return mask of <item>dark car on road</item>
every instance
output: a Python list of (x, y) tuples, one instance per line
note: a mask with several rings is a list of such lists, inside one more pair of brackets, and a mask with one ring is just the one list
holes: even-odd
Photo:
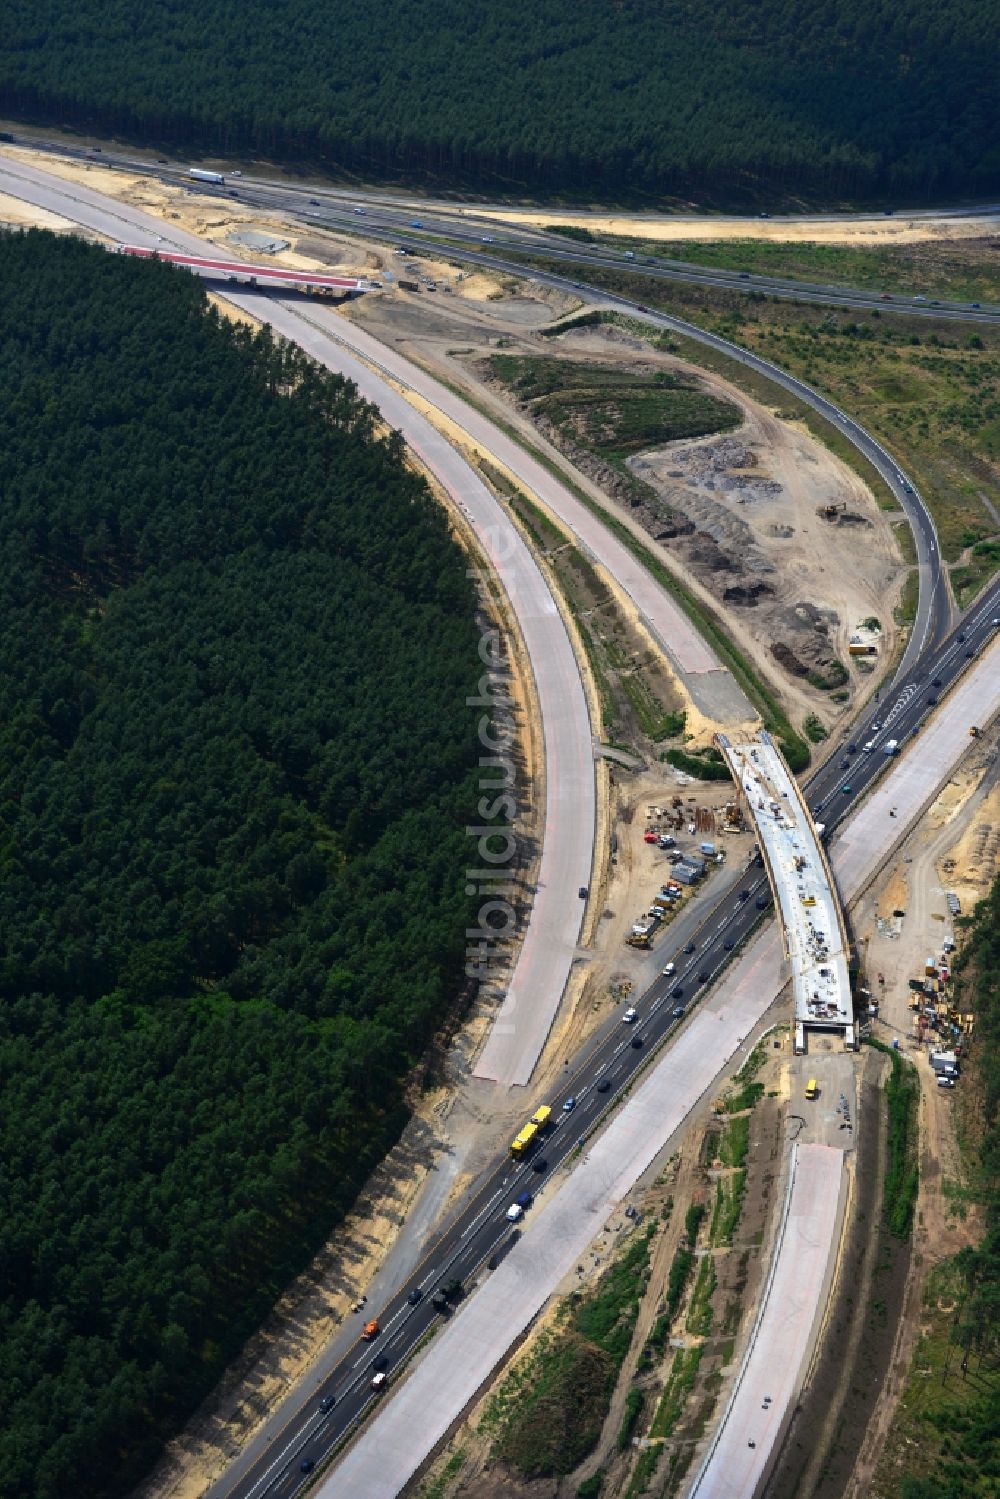
[(596, 1085), (596, 1091), (599, 1093), (606, 1093), (610, 1091), (611, 1085), (610, 1080), (606, 1078), (602, 1078)]
[(423, 1294), (419, 1287), (415, 1287), (410, 1292), (408, 1296), (408, 1303), (412, 1306), (418, 1305), (422, 1298)]
[(682, 998), (684, 991), (682, 986), (676, 986), (671, 992), (671, 997), (676, 1000)]
[(693, 941), (687, 943), (683, 949), (684, 953), (690, 955), (695, 951), (695, 944)]

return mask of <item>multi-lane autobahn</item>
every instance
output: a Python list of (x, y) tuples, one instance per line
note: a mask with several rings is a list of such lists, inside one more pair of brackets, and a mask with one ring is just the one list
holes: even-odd
[[(605, 1114), (715, 979), (770, 907), (770, 893), (762, 867), (753, 862), (739, 882), (714, 906), (706, 896), (703, 920), (687, 942), (661, 944), (662, 967), (673, 964), (636, 1003), (637, 1017), (633, 1026), (612, 1019), (583, 1047), (558, 1090), (544, 1100), (553, 1107), (554, 1126), (529, 1160), (517, 1164), (505, 1153), (480, 1179), (451, 1220), (428, 1245), (419, 1266), (385, 1306), (369, 1306), (356, 1317), (357, 1334), (321, 1385), (299, 1403), (290, 1402), (283, 1425), (260, 1453), (254, 1445), (211, 1490), (214, 1499), (287, 1499), (308, 1482), (308, 1475), (383, 1397), (371, 1388), (372, 1377), (384, 1367), (391, 1378), (441, 1315), (430, 1305), (433, 1294), (452, 1279), (467, 1285), (518, 1233), (506, 1214), (521, 1193), (544, 1193), (546, 1181)], [(918, 668), (887, 695), (883, 710), (876, 708), (806, 786), (806, 799), (815, 818), (825, 824), (826, 839), (890, 762), (883, 751), (890, 737), (904, 743), (936, 709), (954, 681), (1000, 627), (1000, 586), (998, 582), (947, 640), (925, 652)], [(359, 1339), (363, 1319), (377, 1315), (382, 1331), (370, 1344)], [(525, 1119), (535, 1101), (525, 1104)]]
[[(309, 1480), (302, 1466), (316, 1463), (351, 1430), (377, 1397), (370, 1388), (375, 1359), (384, 1360), (390, 1377), (438, 1317), (429, 1302), (435, 1288), (454, 1278), (466, 1282), (517, 1230), (506, 1220), (507, 1209), (519, 1193), (539, 1187), (620, 1095), (637, 1070), (715, 978), (771, 902), (762, 870), (751, 866), (743, 880), (712, 906), (704, 896), (705, 914), (686, 949), (660, 954), (676, 966), (642, 997), (635, 1027), (611, 1023), (595, 1036), (576, 1059), (553, 1103), (557, 1121), (540, 1153), (546, 1170), (536, 1171), (537, 1158), (517, 1168), (506, 1155), (485, 1173), (454, 1218), (430, 1244), (418, 1269), (385, 1307), (366, 1309), (379, 1314), (383, 1330), (373, 1345), (352, 1342), (314, 1396), (284, 1412), (263, 1453), (256, 1442), (215, 1487), (215, 1495), (291, 1494)], [(1000, 584), (991, 589), (956, 634), (947, 637), (950, 609), (931, 519), (889, 456), (877, 449), (880, 465), (890, 466), (892, 486), (914, 522), (921, 565), (921, 612), (881, 718), (877, 708), (811, 782), (806, 792), (813, 811), (832, 830), (884, 766), (883, 741), (912, 734), (993, 630), (1000, 606)], [(745, 354), (717, 341), (736, 357)], [(873, 740), (873, 749), (867, 755), (861, 746)], [(714, 336), (691, 330), (711, 343)], [(618, 299), (633, 314), (635, 305)], [(563, 278), (545, 278), (564, 287)], [(676, 327), (674, 319), (655, 319)]]
[[(108, 149), (102, 150), (15, 134), (14, 141), (32, 148), (148, 175), (203, 193), (237, 199), (249, 206), (294, 213), (325, 227), (401, 244), (411, 249), (523, 273), (525, 266), (497, 264), (504, 252), (554, 261), (568, 268), (626, 271), (656, 281), (679, 282), (859, 311), (874, 311), (967, 322), (1000, 322), (1000, 305), (928, 299), (898, 289), (892, 293), (819, 283), (730, 269), (707, 267), (650, 252), (646, 245), (632, 251), (605, 245), (568, 242), (565, 236), (487, 216), (502, 209), (475, 210), (436, 202), (417, 209), (376, 192), (300, 187), (251, 175), (230, 176), (224, 185), (192, 183), (184, 166)], [(975, 210), (982, 217), (1000, 214), (996, 204)], [(948, 218), (950, 211), (906, 217)], [(784, 222), (776, 215), (769, 226)], [(788, 222), (800, 222), (800, 216), (791, 216)]]

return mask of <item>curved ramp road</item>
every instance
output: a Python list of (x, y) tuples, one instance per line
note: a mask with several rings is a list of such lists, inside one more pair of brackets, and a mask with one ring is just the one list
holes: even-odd
[(330, 315), (328, 324), (334, 336), (353, 351), (385, 371), (434, 406), (501, 463), (566, 526), (588, 556), (602, 564), (620, 588), (629, 596), (645, 623), (708, 716), (722, 721), (741, 722), (757, 718), (754, 708), (683, 610), (644, 568), (635, 556), (559, 479), (471, 405), (386, 344), (345, 319)]
[[(527, 1083), (550, 1029), (574, 958), (585, 908), (577, 889), (590, 884), (596, 812), (596, 782), (589, 712), (571, 642), (546, 582), (518, 531), (476, 473), (423, 415), (330, 335), (331, 311), (309, 304), (309, 316), (299, 315), (302, 304), (270, 299), (266, 309), (271, 326), (325, 366), (351, 378), (407, 442), (466, 515), (485, 554), (495, 568), (518, 619), (535, 678), (545, 745), (545, 832), (532, 911), (508, 992), (478, 1071), (504, 1085)], [(0, 158), (0, 188), (116, 239), (127, 229), (157, 244), (164, 229), (182, 250), (200, 255), (207, 247), (195, 237), (32, 168), (9, 169)], [(260, 296), (227, 286), (227, 299), (254, 316), (262, 312)], [(476, 871), (484, 866), (475, 838), (469, 837), (469, 867)], [(486, 792), (493, 797), (497, 770), (485, 768)], [(480, 939), (474, 935), (469, 940), (473, 949)]]

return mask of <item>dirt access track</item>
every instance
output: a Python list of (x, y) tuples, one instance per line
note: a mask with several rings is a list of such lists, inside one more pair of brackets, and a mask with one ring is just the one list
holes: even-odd
[(806, 242), (860, 246), (892, 246), (932, 240), (944, 241), (977, 238), (996, 233), (996, 217), (972, 212), (967, 215), (918, 217), (903, 214), (805, 218), (715, 217), (691, 215), (610, 215), (602, 212), (553, 210), (547, 211), (489, 208), (469, 210), (469, 215), (538, 228), (561, 225), (585, 228), (596, 234), (654, 240), (726, 240), (749, 239), (791, 243)]

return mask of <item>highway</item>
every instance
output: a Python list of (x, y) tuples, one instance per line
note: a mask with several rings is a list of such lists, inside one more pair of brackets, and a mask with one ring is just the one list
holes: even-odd
[[(943, 636), (952, 621), (951, 602), (941, 563), (933, 521), (913, 482), (883, 445), (862, 425), (808, 385), (758, 355), (682, 319), (652, 311), (624, 297), (590, 289), (567, 278), (503, 260), (497, 252), (501, 247), (516, 248), (496, 230), (489, 250), (450, 247), (448, 257), (520, 277), (530, 274), (531, 279), (561, 290), (582, 293), (597, 306), (606, 306), (703, 344), (757, 372), (814, 409), (840, 431), (875, 468), (905, 511), (914, 536), (920, 579), (918, 612), (900, 671), (910, 671), (925, 649)], [(325, 228), (358, 234), (358, 203), (352, 212), (340, 207), (340, 195), (327, 194), (328, 207), (320, 199), (312, 210), (305, 189), (277, 187), (243, 178), (238, 188), (217, 188), (200, 182), (195, 185), (199, 193), (217, 196), (237, 195), (246, 206), (261, 206), (310, 219)], [(378, 213), (365, 214), (364, 235), (394, 238), (401, 233), (398, 221), (406, 215), (380, 206)], [(101, 160), (158, 176), (191, 189), (181, 168), (166, 172), (108, 152)], [(670, 642), (677, 637), (677, 621), (668, 629), (658, 628), (648, 608), (640, 607), (658, 641), (670, 654)], [(198, 245), (193, 254), (203, 253), (204, 246), (171, 226), (169, 239), (189, 241), (182, 248)], [(619, 557), (611, 569), (628, 593), (625, 562)], [(52, 147), (57, 154), (88, 157), (81, 148)], [(441, 253), (441, 246), (428, 245), (428, 250)], [(483, 236), (468, 234), (467, 238), (481, 240)], [(120, 208), (124, 222), (129, 210)], [(536, 487), (535, 478), (529, 478), (529, 487)], [(391, 215), (383, 226), (382, 214)]]
[[(924, 651), (944, 636), (952, 621), (951, 600), (940, 557), (933, 521), (912, 480), (880, 442), (854, 419), (808, 385), (758, 355), (679, 318), (653, 312), (623, 297), (593, 291), (548, 272), (532, 271), (532, 279), (563, 291), (581, 291), (597, 306), (607, 306), (710, 347), (762, 375), (814, 409), (840, 431), (877, 471), (907, 515), (915, 541), (920, 584), (917, 614), (900, 671), (910, 673)], [(243, 200), (292, 214), (302, 210), (303, 190), (269, 187), (255, 188), (243, 178), (239, 190)], [(672, 655), (671, 643), (678, 638), (679, 612), (675, 605), (668, 610), (672, 620), (663, 628), (655, 618), (666, 597), (659, 588), (657, 608), (651, 610), (648, 601), (638, 605), (659, 643)], [(523, 278), (526, 267), (500, 259), (491, 248), (491, 253), (468, 249), (452, 252), (452, 257)], [(610, 569), (626, 591), (650, 592), (649, 581), (631, 561), (617, 555)], [(196, 255), (204, 253), (204, 244), (170, 225), (169, 240)], [(521, 452), (518, 467), (531, 471), (525, 482), (537, 489), (537, 465)], [(338, 227), (337, 214), (327, 210), (310, 215), (326, 228)], [(18, 195), (15, 164), (6, 164), (5, 174), (15, 178), (8, 190)], [(605, 538), (601, 550), (602, 557), (608, 544), (620, 552), (625, 550), (602, 528)], [(125, 226), (135, 214), (122, 205), (114, 207)], [(357, 217), (343, 216), (342, 228), (357, 233)], [(467, 429), (482, 418), (470, 410), (462, 420)], [(80, 149), (59, 147), (56, 154), (88, 155)], [(340, 338), (362, 338), (361, 332), (342, 330)], [(197, 183), (198, 192), (219, 193), (208, 185)], [(120, 164), (138, 170), (138, 163), (123, 157)], [(190, 187), (178, 170), (171, 179)], [(492, 441), (504, 440), (491, 423)], [(448, 398), (439, 393), (434, 402), (441, 404)], [(573, 521), (574, 532), (580, 535), (580, 521)], [(143, 171), (153, 172), (148, 163), (140, 164)], [(373, 221), (366, 218), (366, 235)]]
[[(580, 1051), (559, 1090), (542, 1100), (525, 1099), (525, 1120), (539, 1100), (552, 1105), (556, 1124), (531, 1161), (516, 1165), (506, 1153), (479, 1180), (445, 1227), (427, 1244), (420, 1266), (385, 1307), (366, 1308), (366, 1314), (378, 1315), (384, 1331), (372, 1345), (351, 1338), (337, 1366), (313, 1393), (292, 1395), (282, 1412), (283, 1422), (262, 1456), (255, 1442), (210, 1491), (212, 1499), (287, 1499), (307, 1482), (301, 1463), (318, 1463), (368, 1414), (380, 1398), (370, 1387), (376, 1357), (386, 1358), (389, 1374), (403, 1363), (439, 1317), (429, 1302), (434, 1291), (453, 1278), (467, 1283), (517, 1232), (505, 1212), (523, 1190), (535, 1192), (615, 1104), (639, 1072), (724, 969), (771, 907), (770, 891), (762, 867), (752, 863), (742, 881), (715, 907), (707, 896), (703, 920), (688, 944), (673, 945), (668, 932), (657, 954), (677, 971), (660, 977), (636, 1003), (640, 1015), (632, 1028), (610, 1019)], [(835, 754), (806, 787), (806, 799), (816, 820), (824, 822), (826, 839), (891, 763), (882, 751), (887, 740), (915, 735), (969, 663), (1000, 631), (1000, 581), (993, 586), (955, 633), (928, 655), (917, 676), (890, 695), (885, 712), (858, 725), (849, 744)], [(335, 1404), (324, 1412), (319, 1405), (331, 1397)], [(414, 1306), (408, 1298), (417, 1290), (421, 1298)], [(545, 1161), (545, 1172), (534, 1169), (539, 1158)]]
[[(718, 975), (771, 903), (763, 871), (753, 867), (728, 896), (707, 909), (690, 951), (661, 952), (676, 964), (676, 972), (657, 981), (641, 1000), (638, 1024), (629, 1030), (611, 1021), (583, 1049), (558, 1095), (545, 1101), (554, 1104), (558, 1121), (542, 1151), (548, 1170), (539, 1173), (532, 1162), (515, 1168), (505, 1155), (477, 1183), (447, 1226), (430, 1242), (417, 1272), (379, 1313), (384, 1329), (374, 1347), (353, 1343), (314, 1398), (292, 1397), (264, 1456), (256, 1442), (212, 1492), (217, 1495), (292, 1494), (307, 1481), (300, 1464), (317, 1461), (351, 1429), (376, 1398), (369, 1388), (373, 1358), (386, 1357), (390, 1374), (422, 1338), (437, 1315), (429, 1304), (432, 1291), (453, 1276), (466, 1281), (513, 1233), (505, 1214), (516, 1193), (544, 1179), (616, 1100), (643, 1063)], [(907, 494), (908, 511), (926, 530), (918, 530), (918, 553), (923, 540), (921, 603), (922, 611), (882, 719), (875, 712), (808, 785), (807, 796), (814, 814), (833, 829), (887, 764), (879, 749), (888, 737), (901, 738), (916, 731), (966, 663), (992, 637), (1000, 604), (1000, 584), (995, 584), (964, 623), (961, 632), (941, 641), (948, 624), (948, 607), (932, 525), (917, 497)], [(136, 213), (105, 202), (112, 220), (136, 222)], [(260, 301), (249, 294), (232, 300), (259, 309)], [(331, 1395), (333, 1408), (320, 1412), (318, 1402)], [(871, 739), (875, 747), (866, 755), (860, 746)], [(569, 1096), (577, 1099), (573, 1109), (563, 1110)], [(51, 210), (66, 216), (65, 201)], [(418, 1290), (422, 1297), (411, 1305), (410, 1295)], [(101, 230), (118, 236), (119, 228)]]
[[(491, 215), (504, 213), (504, 206), (459, 207), (440, 202), (401, 202), (384, 193), (288, 185), (251, 174), (227, 177), (225, 186), (191, 182), (184, 165), (142, 158), (108, 148), (96, 153), (87, 148), (14, 135), (18, 143), (55, 154), (152, 176), (202, 193), (238, 199), (245, 204), (281, 210), (344, 232), (395, 241), (431, 254), (468, 258), (468, 251), (489, 243), (492, 254), (542, 255), (571, 268), (627, 271), (654, 281), (677, 282), (863, 312), (903, 313), (916, 317), (986, 323), (1000, 322), (1000, 305), (917, 298), (901, 290), (890, 293), (705, 266), (655, 254), (641, 244), (633, 253), (604, 245), (574, 243), (565, 236), (518, 224), (516, 209), (508, 223)], [(932, 219), (959, 215), (960, 210), (906, 214), (906, 218)], [(802, 222), (806, 216), (769, 217), (769, 225)], [(985, 216), (999, 213), (996, 204), (977, 210)], [(833, 223), (845, 214), (808, 217)]]

